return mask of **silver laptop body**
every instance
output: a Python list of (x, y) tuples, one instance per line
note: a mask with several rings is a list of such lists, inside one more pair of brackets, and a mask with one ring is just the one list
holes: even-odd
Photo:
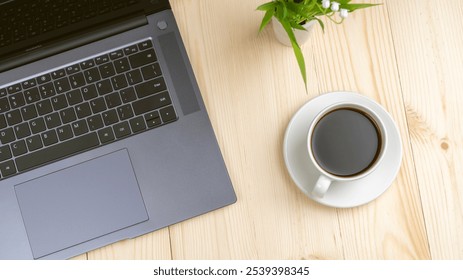
[(0, 7), (0, 259), (65, 259), (117, 241), (138, 236), (233, 203), (236, 198), (168, 0), (61, 1), (57, 0), (22, 1), (3, 1)]

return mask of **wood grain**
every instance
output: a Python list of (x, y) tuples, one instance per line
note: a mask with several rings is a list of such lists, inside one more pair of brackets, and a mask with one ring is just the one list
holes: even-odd
[[(461, 95), (463, 66), (463, 31), (459, 28), (463, 12), (463, 2), (458, 0), (441, 1), (433, 0), (373, 0), (384, 5), (353, 13), (341, 26), (326, 22), (326, 32), (316, 27), (310, 41), (302, 48), (306, 59), (309, 85), (306, 93), (292, 49), (278, 44), (270, 27), (257, 34), (263, 14), (254, 9), (267, 0), (171, 0), (171, 4), (205, 102), (238, 199), (235, 204), (132, 240), (123, 241), (88, 253), (88, 259), (390, 259), (463, 259), (463, 184), (461, 178), (463, 167), (463, 121), (458, 109), (463, 103)], [(400, 172), (391, 187), (374, 202), (352, 209), (336, 209), (318, 205), (300, 192), (287, 173), (282, 154), (283, 137), (287, 125), (293, 114), (306, 102), (320, 94), (339, 90), (356, 91), (375, 100), (386, 108), (398, 125), (403, 145), (403, 157)]]
[[(233, 1), (187, 1), (171, 1), (175, 15), (179, 18), (188, 17), (189, 21), (179, 21), (179, 26), (186, 45), (235, 189), (238, 196), (238, 202), (231, 206), (171, 227), (172, 252), (175, 259), (270, 259), (274, 258), (291, 259), (315, 258), (330, 259), (343, 257), (336, 212), (312, 202), (301, 193), (290, 180), (283, 162), (282, 145), (285, 128), (294, 112), (315, 94), (317, 87), (316, 79), (311, 80), (309, 87), (310, 96), (306, 94), (292, 50), (278, 43), (273, 37), (271, 29), (266, 29), (262, 34), (258, 34), (258, 27), (263, 13), (254, 11), (260, 1), (242, 1), (238, 4)], [(310, 77), (315, 77), (313, 60), (309, 59), (308, 68)]]
[(348, 19), (341, 25), (326, 24), (327, 29), (321, 40), (316, 40), (314, 51), (315, 65), (320, 83), (320, 92), (326, 92), (340, 90), (345, 90), (358, 92), (375, 100), (386, 108), (398, 125), (403, 144), (403, 156), (401, 169), (395, 181), (389, 190), (374, 202), (362, 207), (337, 211), (339, 217), (341, 233), (345, 247), (345, 258), (352, 259), (429, 259), (429, 254), (418, 185), (416, 179), (413, 160), (409, 142), (408, 131), (397, 66), (386, 6), (382, 5), (366, 10), (360, 10), (350, 14)]
[(463, 99), (461, 92), (463, 85), (462, 75), (463, 71), (463, 31), (460, 23), (463, 16), (463, 2), (458, 0), (440, 1), (423, 1), (419, 0), (407, 1), (392, 0), (387, 2), (402, 88), (413, 150), (428, 234), (432, 259), (463, 259), (463, 184), (461, 179), (463, 168), (463, 124), (461, 110)]
[(165, 228), (139, 237), (118, 242), (87, 253), (89, 260), (98, 259), (120, 259), (124, 260), (135, 259), (171, 259), (170, 243), (169, 236), (169, 228)]
[[(291, 49), (277, 44), (269, 27), (261, 35), (256, 34), (262, 14), (253, 10), (261, 1), (244, 1), (239, 4), (228, 1), (172, 1), (175, 16), (190, 19), (179, 23), (217, 135), (238, 196), (238, 203), (222, 210), (171, 227), (173, 258), (267, 258), (293, 259), (304, 258), (341, 259), (430, 258), (429, 254), (418, 188), (408, 139), (407, 126), (386, 7), (356, 14), (342, 26), (329, 26), (324, 36), (318, 29), (309, 43), (303, 49), (308, 64), (309, 88), (306, 95)], [(281, 153), (283, 133), (292, 114), (309, 99), (320, 93), (335, 90), (349, 90), (358, 91), (375, 99), (387, 108), (398, 122), (404, 141), (404, 157), (402, 169), (392, 188), (378, 200), (363, 207), (349, 210), (338, 210), (320, 206), (304, 197), (297, 189), (286, 173)]]

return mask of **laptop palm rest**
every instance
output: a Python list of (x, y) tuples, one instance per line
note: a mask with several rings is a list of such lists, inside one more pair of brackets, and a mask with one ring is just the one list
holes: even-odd
[(15, 186), (15, 190), (34, 258), (37, 259), (58, 251), (147, 220), (148, 217), (140, 191), (127, 150), (124, 149), (87, 161)]

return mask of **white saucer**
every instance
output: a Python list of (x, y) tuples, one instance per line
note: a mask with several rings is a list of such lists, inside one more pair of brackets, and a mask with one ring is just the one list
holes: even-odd
[[(395, 178), (399, 170), (402, 156), (402, 146), (400, 136), (397, 127), (390, 115), (378, 104), (372, 100), (357, 93), (345, 92), (334, 92), (321, 95), (313, 99), (308, 102), (298, 110), (291, 120), (286, 130), (283, 147), (284, 158), (289, 173), (293, 180), (300, 190), (313, 200), (321, 204), (333, 207), (342, 208), (356, 207), (367, 203), (375, 199), (388, 189)], [(388, 135), (388, 143), (385, 149), (385, 154), (383, 159), (379, 166), (371, 173), (365, 177), (354, 181), (346, 182), (333, 182), (328, 191), (322, 199), (311, 195), (310, 193), (320, 174), (309, 159), (307, 148), (307, 136), (310, 123), (319, 111), (333, 103), (343, 102), (344, 101), (352, 101), (360, 103), (378, 114), (383, 121)]]

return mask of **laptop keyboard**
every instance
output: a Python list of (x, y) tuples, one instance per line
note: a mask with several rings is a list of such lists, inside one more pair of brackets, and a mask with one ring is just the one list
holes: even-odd
[(115, 141), (174, 121), (178, 119), (171, 101), (151, 40), (146, 41), (90, 58), (80, 63), (68, 66), (0, 89), (0, 169), (1, 179), (29, 170), (47, 163)]

